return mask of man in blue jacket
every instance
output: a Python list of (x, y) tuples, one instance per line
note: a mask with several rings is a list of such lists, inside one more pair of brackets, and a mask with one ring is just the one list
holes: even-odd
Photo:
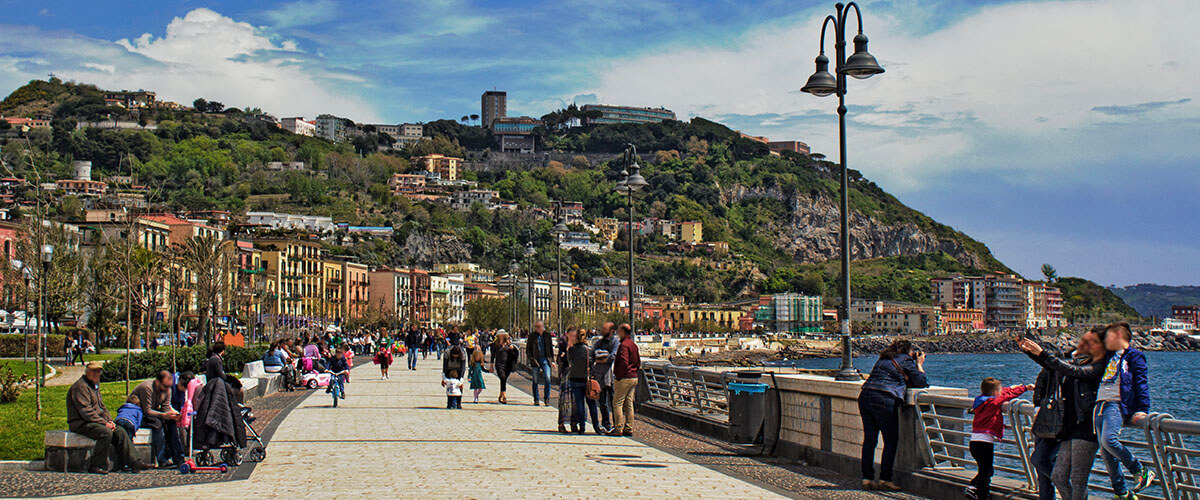
[[(1128, 424), (1140, 425), (1150, 411), (1150, 399), (1148, 385), (1148, 371), (1144, 353), (1130, 346), (1132, 335), (1128, 323), (1115, 323), (1105, 327), (1105, 347), (1113, 353), (1100, 382), (1093, 418), (1102, 453), (1102, 457), (1110, 478), (1111, 486), (1118, 499), (1135, 499), (1135, 493), (1150, 485), (1154, 478), (1154, 472), (1143, 466), (1118, 439), (1123, 425)], [(1131, 491), (1127, 490), (1121, 468), (1123, 464), (1137, 480)]]

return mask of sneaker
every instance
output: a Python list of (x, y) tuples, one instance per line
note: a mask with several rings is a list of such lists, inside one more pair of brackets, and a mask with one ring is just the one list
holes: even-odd
[(863, 479), (861, 484), (863, 490), (875, 490), (876, 486), (874, 481), (869, 479)]
[(1117, 500), (1137, 500), (1140, 498), (1132, 492), (1128, 492), (1120, 495), (1116, 495), (1113, 497)]
[(978, 494), (976, 486), (967, 486), (964, 491), (964, 497), (968, 500), (978, 500)]
[(1140, 474), (1137, 475), (1138, 479), (1137, 484), (1132, 488), (1133, 492), (1138, 492), (1151, 485), (1151, 484), (1155, 478), (1155, 474), (1147, 467), (1143, 466)]

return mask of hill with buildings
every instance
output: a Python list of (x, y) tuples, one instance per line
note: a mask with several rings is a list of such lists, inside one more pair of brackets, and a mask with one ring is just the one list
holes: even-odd
[[(629, 144), (636, 145), (647, 187), (634, 197), (638, 281), (651, 296), (680, 297), (691, 303), (734, 303), (766, 293), (794, 292), (827, 296), (826, 306), (837, 296), (839, 166), (795, 141), (775, 144), (704, 119), (606, 123), (611, 109), (560, 110), (543, 119), (483, 116), (486, 127), (469, 124), (475, 117), (418, 124), (359, 124), (331, 115), (279, 119), (254, 108), (230, 108), (198, 98), (191, 107), (154, 101), (153, 93), (105, 91), (75, 83), (33, 81), (0, 102), (0, 112), (21, 115), (0, 134), (8, 177), (58, 183), (51, 215), (63, 221), (86, 220), (96, 210), (228, 214), (232, 231), (313, 234), (328, 255), (374, 266), (418, 266), (470, 262), (503, 273), (513, 268), (551, 277), (559, 262), (552, 228), (560, 216), (569, 228), (560, 255), (565, 280), (588, 283), (626, 276), (628, 198), (614, 191), (625, 165), (618, 154)], [(984, 244), (907, 206), (856, 171), (850, 170), (855, 296), (930, 304), (930, 279), (955, 274), (1012, 273)], [(11, 181), (3, 198), (12, 207), (29, 207), (35, 191)], [(1087, 304), (1125, 313), (1119, 299)], [(1067, 307), (1092, 295), (1064, 293)], [(90, 162), (88, 179), (79, 179), (79, 162)]]
[(1122, 287), (1109, 287), (1111, 291), (1144, 316), (1158, 318), (1167, 318), (1172, 316), (1172, 308), (1176, 306), (1183, 306), (1200, 304), (1200, 286), (1174, 286), (1151, 284), (1139, 284)]

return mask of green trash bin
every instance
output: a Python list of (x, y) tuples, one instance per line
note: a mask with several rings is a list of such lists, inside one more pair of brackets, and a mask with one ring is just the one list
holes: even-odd
[(765, 418), (766, 402), (766, 391), (770, 385), (761, 383), (731, 382), (728, 384), (729, 424), (730, 440), (735, 443), (741, 443), (752, 444), (761, 442), (761, 432)]

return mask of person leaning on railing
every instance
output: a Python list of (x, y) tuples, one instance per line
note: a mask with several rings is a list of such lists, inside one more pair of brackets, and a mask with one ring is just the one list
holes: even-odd
[[(901, 339), (895, 341), (882, 351), (859, 395), (858, 404), (864, 432), (861, 460), (863, 479), (862, 484), (864, 489), (877, 489), (895, 491), (900, 489), (893, 481), (893, 469), (899, 436), (899, 411), (904, 401), (907, 389), (928, 387), (923, 365), (926, 354), (915, 349), (908, 340)], [(874, 469), (874, 455), (880, 433), (884, 442), (879, 480), (875, 480)]]

